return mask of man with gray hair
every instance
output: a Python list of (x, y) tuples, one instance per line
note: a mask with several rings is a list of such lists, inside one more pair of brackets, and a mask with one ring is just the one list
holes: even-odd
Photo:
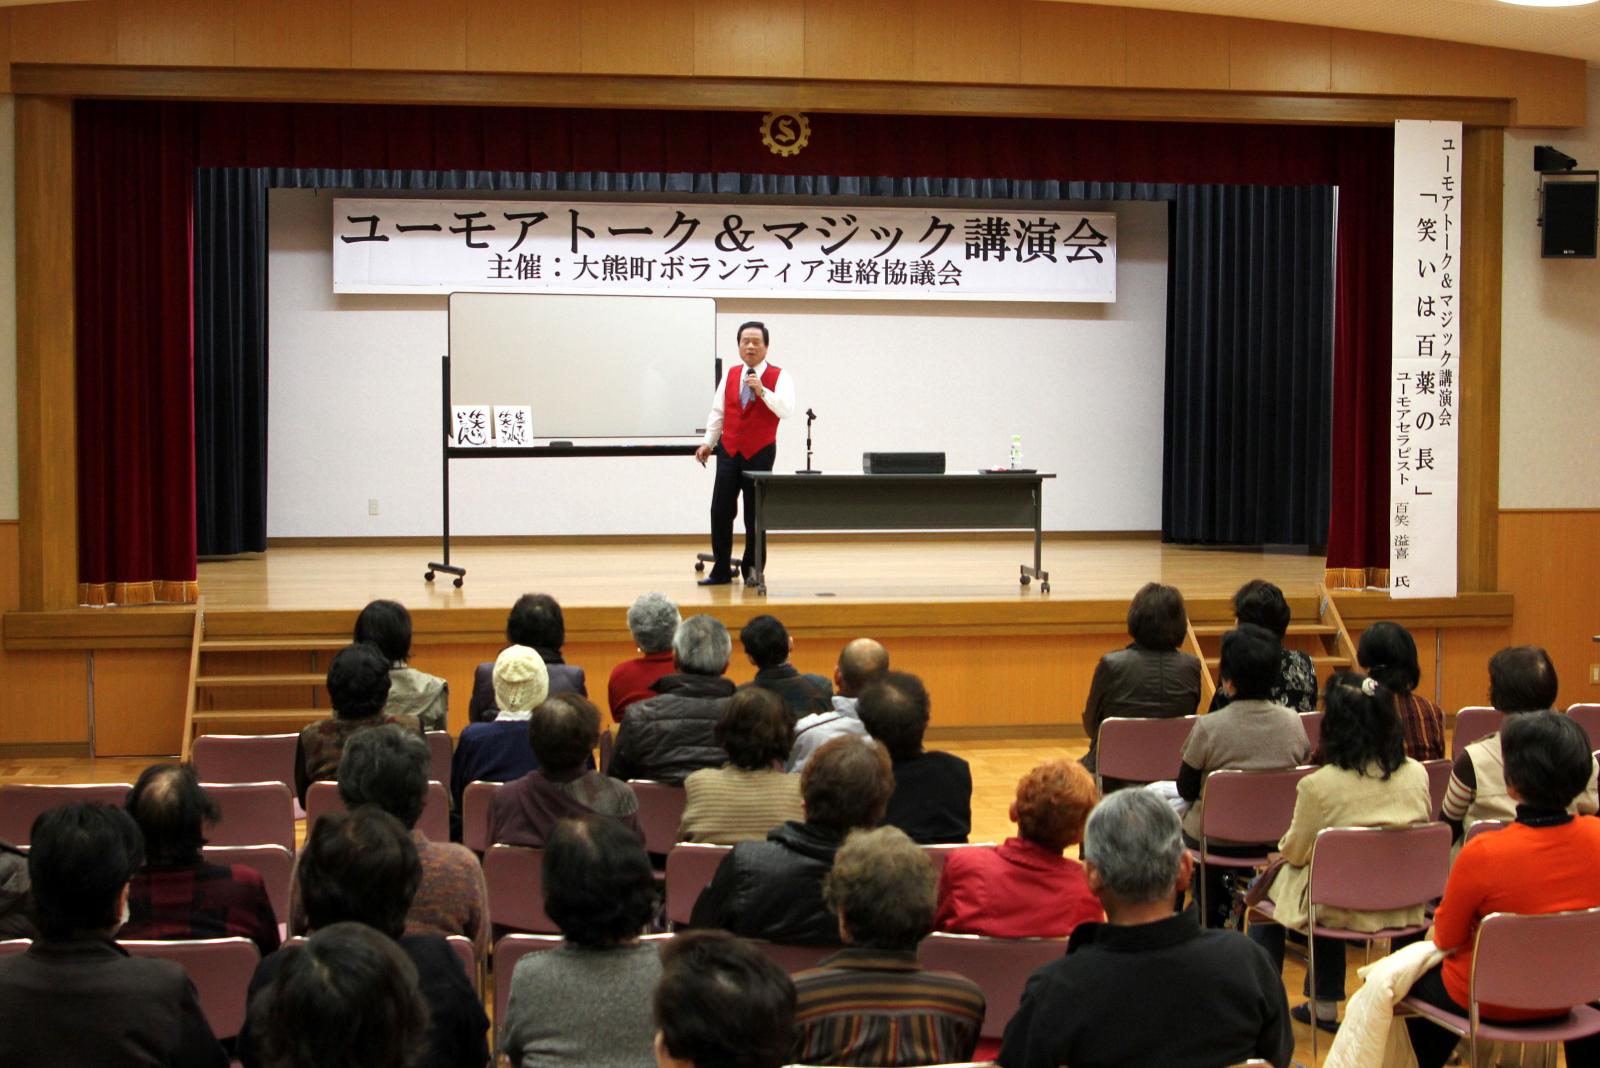
[(715, 737), (715, 727), (736, 687), (725, 675), (731, 655), (731, 639), (725, 626), (712, 616), (700, 615), (687, 618), (677, 628), (672, 644), (675, 672), (662, 677), (651, 687), (654, 695), (631, 706), (619, 730), (608, 773), (619, 779), (651, 779), (678, 785), (693, 771), (723, 765), (727, 756)]
[(1180, 820), (1165, 802), (1146, 790), (1114, 792), (1093, 810), (1085, 830), (1084, 855), (1089, 885), (1105, 907), (1107, 922), (1082, 924), (1071, 934), (1066, 955), (1036, 971), (1027, 983), (1019, 1009), (1007, 1027), (998, 1060), (1004, 1068), (1159, 1066), (1166, 1068), (1212, 1068), (1261, 1057), (1279, 1068), (1290, 1065), (1294, 1044), (1284, 987), (1268, 954), (1237, 932), (1201, 928), (1193, 910), (1173, 913), (1175, 896), (1189, 885), (1194, 866), (1182, 843)]
[(608, 685), (608, 705), (614, 721), (620, 723), (627, 708), (631, 705), (654, 695), (652, 685), (673, 671), (673, 640), (681, 619), (678, 606), (661, 592), (649, 592), (638, 597), (627, 612), (627, 626), (642, 657), (620, 663), (612, 671)]

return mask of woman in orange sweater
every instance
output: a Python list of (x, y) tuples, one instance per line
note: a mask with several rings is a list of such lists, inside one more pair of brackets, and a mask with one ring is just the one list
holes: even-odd
[[(1493, 913), (1540, 914), (1600, 907), (1600, 817), (1570, 815), (1566, 807), (1586, 787), (1591, 769), (1589, 742), (1582, 729), (1564, 714), (1543, 710), (1509, 717), (1501, 735), (1508, 791), (1517, 802), (1517, 820), (1500, 831), (1481, 835), (1463, 848), (1451, 872), (1443, 899), (1435, 914), (1434, 942), (1450, 955), (1412, 987), (1411, 995), (1453, 1012), (1467, 1014), (1474, 939), (1479, 921)], [(1457, 1036), (1419, 1017), (1406, 1021), (1420, 1068), (1441, 1068), (1457, 1043)], [(1570, 1006), (1552, 1006), (1546, 1011), (1531, 1012), (1480, 1005), (1481, 1018), (1501, 1023), (1562, 1016)], [(1566, 1063), (1571, 1068), (1600, 1065), (1599, 1036), (1566, 1043)]]

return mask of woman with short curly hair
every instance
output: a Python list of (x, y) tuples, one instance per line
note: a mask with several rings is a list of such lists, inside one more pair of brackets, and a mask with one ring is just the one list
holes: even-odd
[(999, 937), (1065, 937), (1081, 923), (1103, 920), (1101, 905), (1089, 888), (1083, 866), (1062, 854), (1082, 840), (1085, 822), (1098, 799), (1092, 777), (1078, 762), (1064, 759), (1038, 765), (1019, 781), (1010, 813), (1019, 833), (998, 846), (979, 846), (954, 851), (947, 859), (939, 885), (939, 905), (935, 923), (936, 930)]

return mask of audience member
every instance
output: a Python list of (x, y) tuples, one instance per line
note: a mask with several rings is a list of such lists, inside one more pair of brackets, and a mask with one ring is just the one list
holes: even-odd
[(397, 601), (380, 599), (370, 602), (356, 618), (353, 640), (358, 643), (365, 642), (375, 645), (390, 662), (390, 688), (383, 712), (394, 715), (410, 715), (416, 717), (425, 731), (444, 731), (448, 729), (448, 684), (445, 679), (425, 673), (408, 665), (413, 635), (412, 619), (407, 609)]
[[(334, 811), (320, 817), (312, 827), (300, 856), (297, 874), (309, 928), (314, 933), (346, 921), (365, 925), (396, 941), (416, 969), (418, 988), (429, 1010), (427, 1036), (417, 1064), (426, 1068), (482, 1068), (489, 1056), (485, 1035), (489, 1021), (460, 961), (442, 936), (405, 933), (406, 920), (423, 874), (415, 842), (399, 820), (374, 805), (363, 805), (347, 812)], [(253, 1009), (256, 997), (271, 986), (277, 974), (303, 947), (291, 944), (262, 959), (249, 985), (248, 998), (252, 1006), (239, 1042), (239, 1056), (246, 1068), (267, 1064), (253, 1029), (265, 1013)]]
[(678, 606), (663, 594), (651, 591), (637, 598), (626, 614), (628, 628), (641, 657), (617, 664), (611, 673), (608, 685), (608, 704), (613, 721), (620, 723), (629, 705), (654, 695), (653, 684), (661, 678), (673, 672), (672, 642), (681, 618)]
[(1159, 1065), (1163, 1068), (1215, 1068), (1261, 1057), (1279, 1068), (1290, 1065), (1295, 1044), (1282, 983), (1267, 954), (1238, 933), (1200, 929), (1194, 911), (1173, 914), (1172, 902), (1191, 880), (1192, 863), (1183, 845), (1179, 820), (1168, 804), (1148, 790), (1125, 790), (1105, 798), (1089, 817), (1084, 843), (1089, 884), (1104, 905), (1108, 922), (1085, 924), (1072, 933), (1066, 956), (1041, 968), (1029, 979), (1018, 1010), (1007, 1027), (998, 1060), (1006, 1068), (1119, 1068), (1130, 1065)]
[(655, 1048), (657, 1068), (780, 1068), (788, 1063), (794, 1037), (795, 990), (790, 976), (751, 944), (722, 932), (704, 931), (681, 933), (661, 948), (662, 976), (654, 994)]
[[(1223, 709), (1199, 718), (1184, 745), (1177, 785), (1178, 796), (1191, 804), (1183, 819), (1184, 839), (1191, 848), (1199, 847), (1204, 805), (1201, 794), (1206, 774), (1221, 769), (1260, 770), (1295, 767), (1309, 759), (1311, 746), (1298, 714), (1271, 699), (1280, 678), (1280, 644), (1271, 632), (1248, 622), (1224, 635), (1221, 645), (1220, 677), (1230, 700)], [(1228, 915), (1233, 899), (1226, 869), (1215, 865), (1202, 869), (1209, 916), (1200, 917), (1205, 926), (1220, 926)], [(1257, 855), (1273, 847), (1273, 843), (1208, 843), (1210, 849), (1219, 854)]]
[(1018, 825), (1018, 835), (995, 847), (981, 846), (950, 852), (939, 881), (939, 906), (934, 923), (937, 930), (1004, 938), (1065, 937), (1081, 923), (1100, 921), (1104, 916), (1098, 900), (1090, 890), (1082, 865), (1063, 855), (1066, 849), (1081, 842), (1084, 824), (1097, 799), (1093, 779), (1080, 763), (1066, 759), (1038, 765), (1019, 781), (1009, 817)]
[(778, 694), (790, 709), (792, 721), (810, 714), (826, 712), (832, 708), (833, 689), (828, 679), (820, 675), (802, 673), (789, 662), (794, 641), (782, 623), (772, 615), (764, 614), (753, 617), (740, 631), (741, 644), (751, 663), (758, 669), (753, 682)]
[(793, 1058), (796, 1063), (815, 1065), (890, 1066), (945, 1064), (971, 1060), (986, 1010), (984, 993), (974, 982), (956, 974), (922, 970), (916, 948), (931, 927), (936, 905), (936, 876), (929, 857), (897, 827), (852, 831), (824, 881), (824, 899), (837, 918), (843, 949), (820, 962), (817, 968), (795, 973), (797, 1038)]
[(417, 968), (396, 943), (377, 930), (362, 923), (342, 922), (323, 928), (295, 952), (288, 954), (269, 984), (260, 989), (250, 1006), (250, 1026), (258, 1059), (267, 1068), (417, 1068), (425, 1052), (428, 1010), (419, 989)]
[(385, 724), (396, 724), (420, 733), (423, 728), (414, 716), (388, 714), (384, 709), (390, 687), (390, 662), (377, 647), (368, 643), (356, 643), (342, 649), (332, 658), (325, 681), (334, 717), (307, 725), (299, 734), (294, 765), (296, 795), (303, 807), (311, 782), (331, 780), (335, 777), (345, 742), (358, 732)]
[(528, 740), (528, 725), (534, 708), (545, 700), (549, 692), (549, 677), (539, 653), (527, 646), (511, 645), (499, 654), (493, 666), (496, 713), (491, 720), (468, 723), (458, 738), (452, 757), (451, 784), (454, 811), (460, 814), (465, 787), (473, 781), (509, 782), (533, 771), (538, 765)]
[(582, 695), (567, 693), (549, 697), (535, 709), (528, 723), (528, 740), (539, 767), (497, 790), (489, 808), (489, 839), (491, 843), (541, 848), (559, 820), (579, 817), (591, 812), (617, 819), (642, 838), (637, 798), (629, 785), (601, 774), (589, 765), (598, 740), (600, 719), (598, 709)]
[(664, 676), (653, 685), (655, 695), (632, 705), (619, 730), (607, 774), (622, 779), (650, 779), (679, 785), (695, 769), (721, 766), (725, 755), (715, 739), (715, 726), (736, 686), (725, 674), (731, 655), (731, 640), (725, 626), (713, 617), (698, 614), (682, 621), (673, 639), (675, 673)]
[(501, 1023), (501, 1048), (514, 1064), (527, 1068), (549, 1064), (587, 1068), (649, 1068), (653, 1063), (654, 1026), (649, 1002), (662, 970), (657, 948), (639, 938), (657, 908), (656, 882), (641, 839), (616, 821), (592, 813), (558, 823), (547, 841), (542, 866), (544, 908), (565, 939), (557, 949), (525, 956), (512, 974), (505, 1019)]
[[(1291, 611), (1280, 587), (1261, 579), (1248, 581), (1236, 592), (1233, 601), (1237, 625), (1254, 624), (1270, 632), (1279, 642), (1279, 660), (1278, 671), (1267, 697), (1274, 703), (1299, 711), (1312, 711), (1315, 707), (1318, 689), (1314, 663), (1305, 652), (1284, 647), (1282, 643), (1291, 620)], [(1213, 698), (1211, 712), (1223, 708), (1233, 697), (1219, 687)]]
[(1443, 711), (1435, 704), (1414, 691), (1421, 677), (1416, 645), (1410, 632), (1398, 623), (1382, 621), (1369, 626), (1361, 636), (1357, 652), (1358, 665), (1394, 695), (1395, 709), (1403, 725), (1406, 756), (1418, 761), (1441, 759), (1445, 754), (1445, 720)]
[[(1515, 805), (1515, 822), (1494, 833), (1478, 835), (1463, 847), (1451, 870), (1443, 897), (1434, 914), (1433, 942), (1446, 953), (1443, 963), (1423, 975), (1412, 987), (1409, 995), (1464, 1017), (1468, 1013), (1475, 939), (1480, 922), (1492, 913), (1538, 914), (1600, 907), (1600, 819), (1571, 815), (1574, 802), (1593, 785), (1593, 759), (1588, 738), (1576, 721), (1554, 711), (1529, 711), (1509, 716), (1497, 740), (1504, 757), (1504, 778), (1509, 798)], [(1419, 1068), (1441, 1068), (1457, 1044), (1457, 1036), (1418, 1016), (1406, 1021)], [(1497, 1022), (1518, 1022), (1567, 1014), (1569, 1005), (1526, 1011), (1481, 1004), (1481, 1019)], [(1600, 1065), (1600, 1035), (1566, 1043), (1566, 1065)], [(1532, 662), (1531, 649), (1518, 654)], [(1554, 697), (1553, 671), (1548, 696)]]
[(31, 884), (28, 876), (26, 854), (10, 843), (0, 840), (0, 940), (35, 937), (36, 931), (32, 918)]
[(715, 728), (715, 738), (727, 754), (728, 763), (721, 767), (696, 770), (684, 780), (685, 806), (679, 828), (679, 840), (731, 845), (741, 841), (762, 841), (770, 829), (787, 821), (803, 819), (799, 777), (782, 770), (792, 745), (793, 731), (790, 712), (780, 695), (755, 683), (740, 687), (729, 701)]
[(32, 823), (28, 864), (35, 901), (38, 937), (25, 952), (0, 957), (0, 1063), (10, 1068), (43, 1068), (60, 1065), (162, 1065), (174, 1068), (225, 1068), (229, 1061), (200, 1008), (194, 985), (181, 967), (169, 961), (132, 957), (113, 940), (126, 915), (130, 879), (142, 861), (140, 830), (126, 811), (104, 804), (72, 803), (46, 811)]
[[(514, 604), (508, 615), (505, 634), (509, 645), (529, 647), (535, 651), (546, 668), (550, 694), (574, 692), (587, 697), (585, 673), (582, 667), (565, 663), (560, 652), (565, 640), (564, 618), (560, 605), (549, 594), (523, 594)], [(496, 710), (505, 710), (498, 703), (498, 694), (493, 681), (495, 662), (484, 662), (475, 668), (473, 693), (469, 706), (469, 722), (481, 722), (496, 719)]]
[[(1100, 724), (1107, 718), (1167, 718), (1194, 715), (1200, 699), (1200, 662), (1194, 655), (1180, 650), (1187, 634), (1187, 615), (1182, 593), (1175, 587), (1152, 582), (1143, 586), (1132, 599), (1127, 616), (1127, 632), (1133, 641), (1124, 648), (1103, 655), (1097, 663), (1083, 715), (1083, 724), (1091, 745), (1088, 753), (1081, 760), (1090, 773), (1097, 769), (1097, 746)], [(1107, 792), (1128, 784), (1116, 779), (1102, 783)]]
[[(406, 917), (405, 931), (409, 934), (462, 935), (472, 940), (479, 958), (487, 956), (490, 932), (487, 893), (482, 867), (475, 855), (463, 845), (429, 840), (418, 824), (428, 798), (429, 747), (415, 735), (396, 728), (381, 728), (351, 738), (338, 773), (339, 792), (348, 809), (371, 804), (395, 817), (410, 833), (421, 864), (421, 881)], [(309, 927), (297, 880), (291, 890), (290, 934), (303, 934)]]
[(769, 832), (765, 841), (736, 843), (692, 908), (692, 926), (723, 928), (737, 934), (786, 944), (839, 945), (838, 924), (823, 901), (822, 884), (846, 835), (853, 829), (875, 827), (881, 820), (895, 786), (889, 757), (882, 745), (866, 739), (838, 738), (824, 745), (810, 760), (800, 778), (805, 821), (791, 821)]
[(866, 730), (859, 720), (858, 700), (862, 687), (882, 677), (889, 667), (889, 655), (881, 644), (871, 638), (857, 638), (846, 644), (840, 654), (834, 675), (835, 694), (831, 700), (831, 710), (802, 716), (795, 724), (795, 742), (788, 759), (788, 771), (801, 773), (807, 760), (820, 746), (833, 738), (846, 735), (865, 736)]
[[(1405, 754), (1405, 731), (1394, 711), (1394, 695), (1375, 679), (1344, 672), (1331, 677), (1325, 694), (1321, 738), (1324, 765), (1298, 783), (1292, 822), (1278, 845), (1285, 863), (1272, 876), (1266, 895), (1274, 905), (1275, 922), (1250, 923), (1249, 935), (1267, 950), (1281, 970), (1286, 927), (1304, 932), (1309, 922), (1310, 865), (1319, 831), (1339, 827), (1399, 827), (1433, 818), (1427, 770)], [(1314, 998), (1317, 1026), (1330, 1031), (1337, 1029), (1337, 1003), (1344, 999), (1345, 941), (1315, 937), (1317, 989)], [(1422, 924), (1425, 908), (1420, 904), (1409, 908), (1359, 912), (1327, 907), (1318, 910), (1319, 925), (1365, 932)], [(1309, 1025), (1311, 1009), (1300, 1005), (1290, 1015)]]
[(902, 829), (915, 841), (922, 844), (951, 844), (967, 842), (971, 825), (970, 806), (972, 787), (970, 768), (965, 760), (942, 751), (924, 751), (923, 741), (930, 714), (930, 699), (919, 677), (905, 672), (889, 672), (863, 690), (858, 705), (860, 717), (870, 735), (886, 747), (893, 761), (895, 789), (883, 822)]
[[(1455, 760), (1443, 805), (1443, 817), (1459, 838), (1470, 825), (1485, 820), (1507, 821), (1516, 818), (1516, 801), (1508, 792), (1501, 748), (1504, 726), (1501, 730), (1469, 743)], [(1518, 646), (1499, 650), (1489, 660), (1490, 698), (1493, 707), (1506, 714), (1506, 723), (1519, 714), (1554, 709), (1558, 694), (1557, 673), (1545, 650), (1536, 646)], [(1595, 814), (1600, 807), (1594, 759), (1586, 785), (1572, 796), (1569, 810), (1576, 814)]]
[(121, 937), (139, 939), (198, 939), (240, 936), (253, 940), (262, 954), (271, 953), (280, 943), (278, 924), (262, 875), (246, 865), (218, 865), (205, 862), (201, 851), (206, 842), (205, 828), (216, 823), (222, 814), (201, 787), (192, 767), (160, 764), (145, 769), (130, 792), (125, 806), (143, 834), (145, 863), (131, 879), (128, 901), (130, 915), (121, 930)]

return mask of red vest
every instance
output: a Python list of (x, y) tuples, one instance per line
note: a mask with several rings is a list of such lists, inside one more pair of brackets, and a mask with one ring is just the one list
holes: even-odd
[[(728, 454), (748, 458), (775, 442), (779, 419), (758, 396), (747, 408), (741, 404), (740, 393), (746, 365), (742, 363), (730, 373), (725, 387), (724, 406), (724, 421), (720, 441)], [(781, 370), (768, 362), (761, 378), (762, 386), (769, 391), (773, 389)]]

